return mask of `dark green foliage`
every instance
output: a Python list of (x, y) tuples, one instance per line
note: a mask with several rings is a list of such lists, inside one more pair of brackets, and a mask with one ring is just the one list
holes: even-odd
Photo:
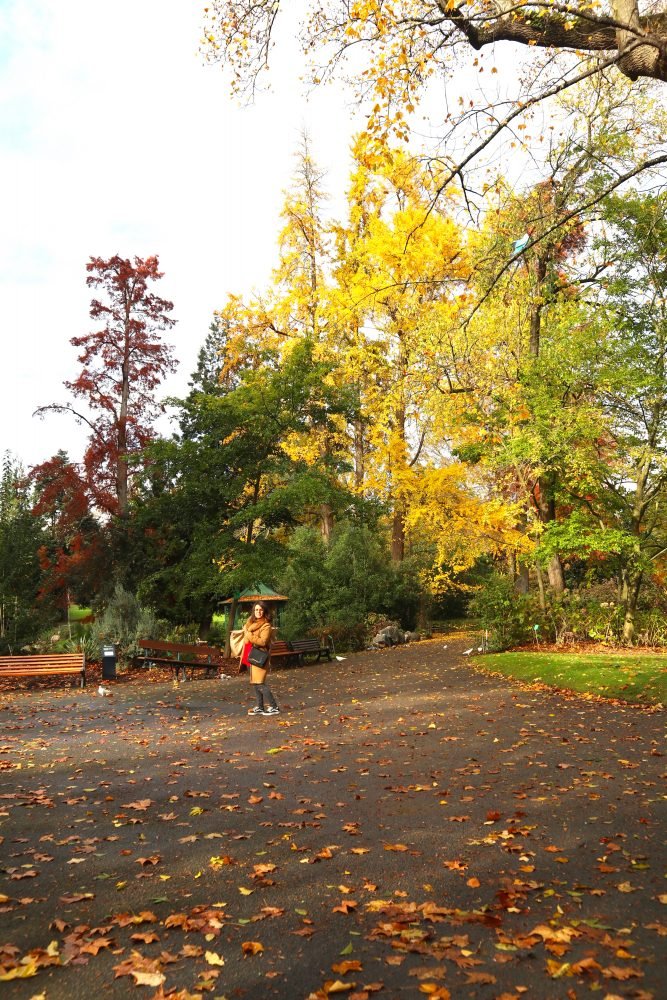
[(19, 465), (5, 453), (0, 484), (0, 652), (12, 654), (33, 643), (47, 624), (55, 619), (54, 609), (45, 603), (38, 608), (38, 598), (42, 576), (38, 551), (45, 541), (43, 522), (32, 514), (33, 499), (25, 482), (25, 477)]
[[(197, 620), (205, 632), (220, 600), (247, 586), (253, 580), (275, 583), (286, 562), (285, 543), (288, 531), (306, 519), (317, 519), (324, 504), (336, 515), (359, 504), (354, 497), (339, 485), (337, 475), (341, 467), (335, 456), (325, 455), (315, 464), (298, 461), (285, 452), (284, 444), (289, 435), (306, 427), (326, 431), (330, 419), (346, 405), (324, 381), (330, 367), (314, 360), (310, 342), (297, 343), (288, 359), (279, 368), (266, 359), (262, 367), (243, 372), (239, 384), (227, 391), (195, 389), (181, 404), (181, 436), (153, 447), (144, 491), (135, 508), (133, 547), (135, 578), (140, 596), (172, 622)], [(211, 377), (209, 361), (193, 379), (195, 385), (208, 387)]]
[(419, 581), (409, 566), (392, 563), (387, 539), (378, 526), (348, 521), (336, 525), (329, 546), (325, 546), (318, 531), (304, 526), (294, 531), (289, 546), (287, 567), (278, 585), (290, 598), (283, 620), (283, 633), (286, 638), (298, 638), (308, 635), (331, 634), (338, 649), (360, 648), (364, 643), (366, 635), (365, 621), (369, 613), (376, 612), (401, 621), (404, 628), (410, 625), (419, 596)]
[(474, 596), (470, 602), (469, 612), (476, 620), (483, 632), (488, 634), (488, 645), (491, 650), (503, 650), (531, 639), (534, 625), (541, 622), (535, 599), (517, 593), (510, 578), (495, 573)]

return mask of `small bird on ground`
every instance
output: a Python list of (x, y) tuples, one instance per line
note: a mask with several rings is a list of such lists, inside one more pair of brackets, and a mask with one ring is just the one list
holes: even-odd
[(108, 696), (112, 694), (111, 690), (107, 688), (102, 685), (101, 684), (98, 688), (98, 694), (101, 696)]

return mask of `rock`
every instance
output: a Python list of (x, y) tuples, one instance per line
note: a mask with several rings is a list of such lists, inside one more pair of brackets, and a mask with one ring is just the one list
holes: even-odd
[(395, 626), (387, 626), (376, 635), (372, 641), (372, 644), (378, 646), (391, 646), (405, 643), (406, 639), (405, 634), (402, 630)]

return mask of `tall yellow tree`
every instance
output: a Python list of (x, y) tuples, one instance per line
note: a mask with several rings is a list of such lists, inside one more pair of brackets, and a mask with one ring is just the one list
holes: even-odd
[[(367, 494), (380, 497), (390, 511), (392, 555), (397, 562), (404, 558), (409, 540), (428, 540), (437, 566), (467, 567), (484, 549), (496, 549), (514, 523), (503, 502), (484, 507), (480, 491), (470, 487), (465, 466), (453, 458), (451, 448), (457, 433), (439, 404), (443, 394), (441, 357), (458, 331), (462, 306), (468, 303), (466, 284), (470, 267), (463, 234), (454, 217), (456, 203), (450, 204), (450, 213), (429, 210), (433, 188), (439, 178), (420, 169), (414, 160), (395, 150), (379, 158), (362, 136), (355, 145), (355, 167), (349, 189), (348, 221), (337, 229), (336, 288), (331, 301), (341, 326), (349, 315), (342, 344), (341, 368), (358, 389), (364, 444), (364, 468), (357, 485)], [(450, 383), (447, 394), (455, 394), (455, 387)]]

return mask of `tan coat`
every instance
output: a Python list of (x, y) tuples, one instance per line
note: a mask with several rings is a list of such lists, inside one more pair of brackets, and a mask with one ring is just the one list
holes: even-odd
[[(272, 628), (270, 622), (264, 618), (258, 619), (251, 616), (246, 622), (243, 628), (244, 642), (249, 642), (258, 647), (266, 649), (270, 649), (272, 634)], [(270, 665), (270, 657), (263, 669), (251, 664), (250, 677), (251, 683), (263, 683)]]

